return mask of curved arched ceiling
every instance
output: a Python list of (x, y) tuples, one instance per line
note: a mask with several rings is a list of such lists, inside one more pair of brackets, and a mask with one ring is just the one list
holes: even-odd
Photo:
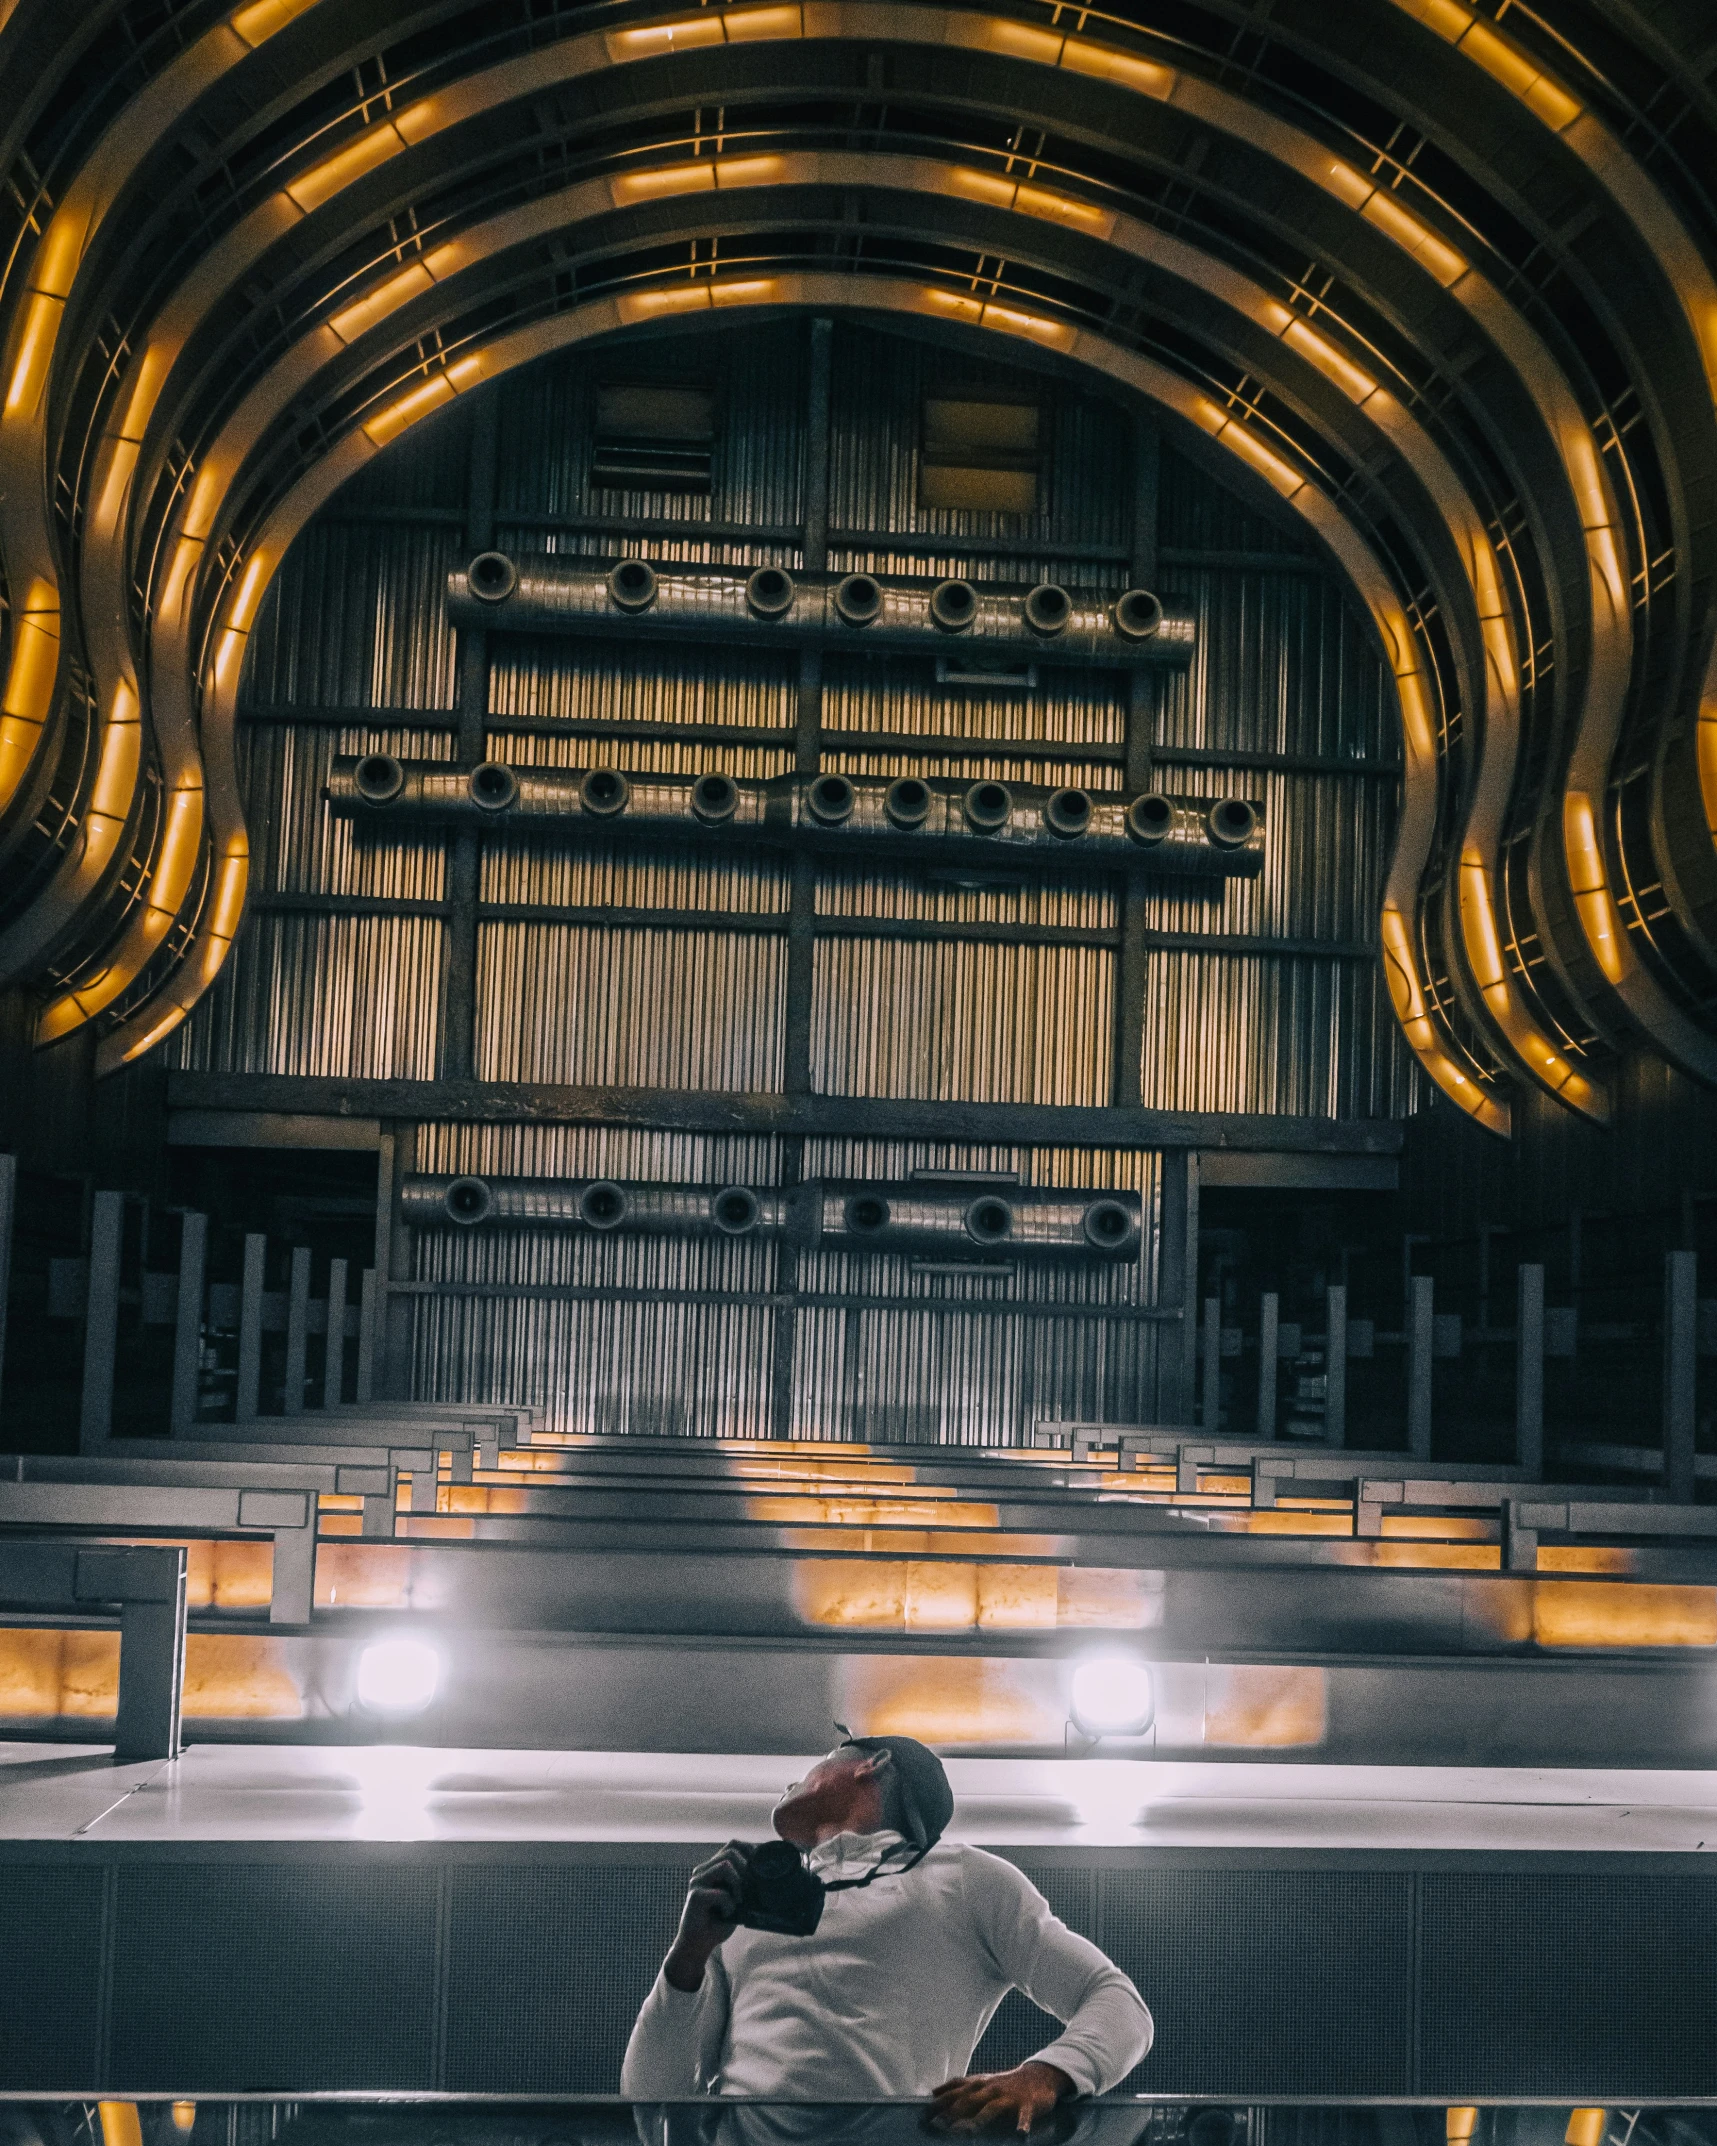
[(232, 751), (245, 634), (296, 530), (360, 464), (470, 387), (572, 342), (766, 308), (851, 309), (1019, 345), (1163, 410), (1241, 488), (1266, 487), (1328, 545), (1374, 623), (1400, 698), (1405, 797), (1380, 930), (1394, 1003), (1414, 1051), (1446, 1094), (1499, 1133), (1525, 1085), (1602, 1122), (1619, 1053), (1643, 1047), (1717, 1082), (1717, 675), (1712, 640), (1717, 478), (1717, 218), (1708, 192), (1717, 110), (1661, 9), (1645, 24), (1623, 0), (1568, 0), (1491, 15), (1453, 0), (1285, 0), (1266, 14), (1217, 0), (1138, 0), (1131, 14), (836, 0), (727, 8), (318, 0), (63, 8), (24, 0), (0, 12), (0, 80), (27, 88), (3, 119), (9, 228), (0, 299), (0, 561), (7, 599), (0, 726), (0, 980), (36, 991), (42, 1044), (94, 1023), (103, 1070), (150, 1050), (217, 975), (243, 912), (247, 848)]

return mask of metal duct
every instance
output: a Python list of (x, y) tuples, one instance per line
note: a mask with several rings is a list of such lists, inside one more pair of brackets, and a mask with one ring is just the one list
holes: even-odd
[(869, 778), (836, 773), (740, 781), (720, 771), (685, 776), (485, 763), (471, 771), (374, 753), (334, 761), (325, 793), (336, 808), (373, 820), (517, 821), (576, 835), (632, 829), (641, 836), (739, 840), (867, 854), (997, 859), (1064, 870), (1143, 870), (1234, 877), (1255, 876), (1263, 866), (1262, 808), (1249, 800), (1048, 788), (987, 779), (972, 783), (915, 777)]
[(1044, 662), (1081, 665), (1184, 664), (1194, 653), (1197, 626), (1191, 605), (1136, 588), (1102, 595), (1063, 587), (853, 574), (793, 573), (778, 567), (743, 570), (631, 558), (609, 563), (547, 555), (512, 556), (491, 550), (449, 574), (446, 603), (453, 623), (495, 631), (657, 633), (748, 642), (812, 637), (850, 646), (944, 654), (960, 646)]
[(866, 1184), (808, 1181), (796, 1187), (694, 1186), (587, 1179), (413, 1175), (403, 1179), (399, 1205), (403, 1220), (418, 1228), (536, 1227), (599, 1235), (611, 1232), (689, 1237), (754, 1236), (811, 1248), (928, 1254), (945, 1258), (1060, 1257), (1131, 1261), (1140, 1256), (1142, 1207), (1136, 1192), (1024, 1188), (1014, 1184)]

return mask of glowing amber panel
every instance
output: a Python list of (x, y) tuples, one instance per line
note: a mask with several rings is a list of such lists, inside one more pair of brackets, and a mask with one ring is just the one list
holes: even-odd
[(1204, 1738), (1207, 1745), (1258, 1748), (1304, 1747), (1322, 1743), (1327, 1729), (1327, 1677), (1322, 1668), (1245, 1665), (1211, 1669)]

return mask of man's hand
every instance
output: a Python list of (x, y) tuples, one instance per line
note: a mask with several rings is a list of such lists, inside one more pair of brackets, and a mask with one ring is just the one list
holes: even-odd
[(664, 1962), (664, 1976), (671, 1986), (686, 1993), (700, 1988), (709, 1958), (737, 1927), (745, 1866), (745, 1845), (731, 1840), (725, 1847), (694, 1869), (675, 1940)]
[(936, 2127), (962, 2133), (1005, 2126), (1023, 2134), (1073, 2091), (1072, 2081), (1054, 2066), (1033, 2060), (1001, 2073), (963, 2076), (935, 2088), (929, 2118)]

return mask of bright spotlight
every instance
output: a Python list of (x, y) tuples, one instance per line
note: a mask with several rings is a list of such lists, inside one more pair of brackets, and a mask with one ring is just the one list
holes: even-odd
[(422, 1640), (402, 1637), (376, 1641), (363, 1649), (357, 1669), (357, 1694), (360, 1704), (371, 1712), (404, 1717), (422, 1712), (436, 1697), (442, 1668), (439, 1652)]
[(1141, 1735), (1154, 1720), (1154, 1683), (1148, 1666), (1131, 1655), (1114, 1652), (1082, 1659), (1072, 1671), (1071, 1711), (1075, 1726), (1091, 1737)]

